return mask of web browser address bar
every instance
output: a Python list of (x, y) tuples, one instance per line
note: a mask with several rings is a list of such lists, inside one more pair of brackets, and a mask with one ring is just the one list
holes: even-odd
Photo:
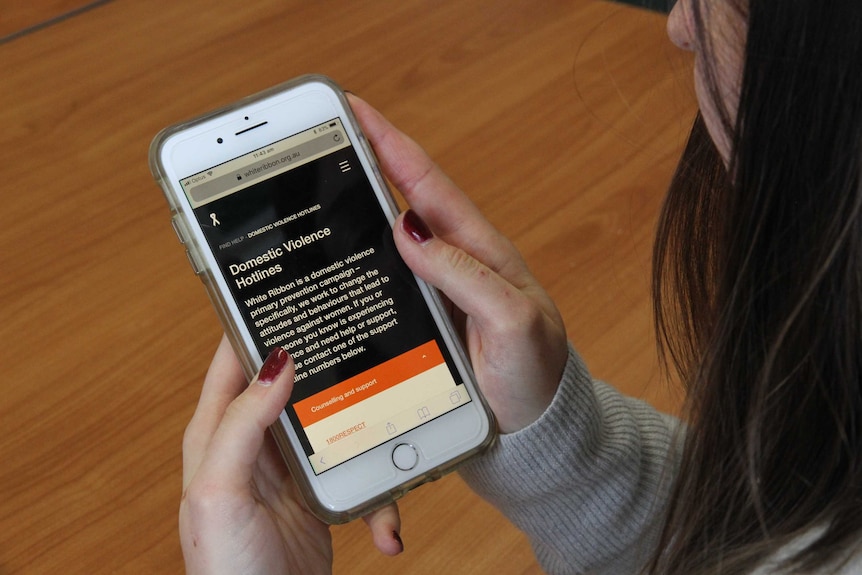
[(245, 187), (257, 180), (271, 176), (309, 162), (329, 152), (333, 149), (343, 147), (346, 140), (341, 130), (334, 130), (282, 151), (275, 152), (258, 161), (239, 166), (231, 173), (202, 182), (188, 190), (192, 200), (198, 204), (203, 203), (239, 186)]

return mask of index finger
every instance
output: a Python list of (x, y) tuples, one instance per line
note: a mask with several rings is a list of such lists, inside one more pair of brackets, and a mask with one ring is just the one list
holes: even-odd
[(398, 189), (410, 205), (440, 238), (464, 250), (519, 288), (534, 282), (515, 246), (488, 222), (475, 205), (448, 177), (417, 143), (397, 129), (372, 107), (360, 98), (349, 95), (351, 106), (378, 157), (384, 174)]

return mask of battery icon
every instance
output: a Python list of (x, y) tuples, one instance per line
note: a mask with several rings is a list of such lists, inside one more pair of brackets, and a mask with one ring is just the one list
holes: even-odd
[(330, 126), (331, 128), (336, 126), (337, 124), (337, 122), (333, 122), (329, 124), (329, 128)]

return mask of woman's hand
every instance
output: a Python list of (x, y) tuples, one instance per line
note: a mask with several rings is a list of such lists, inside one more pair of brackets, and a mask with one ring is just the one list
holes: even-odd
[(418, 145), (396, 129), (364, 101), (351, 95), (350, 103), (380, 161), (384, 173), (412, 207), (395, 222), (395, 242), (404, 260), (417, 275), (441, 290), (463, 314), (461, 326), (479, 385), (496, 416), (501, 433), (510, 433), (528, 426), (543, 413), (553, 398), (564, 368), (568, 352), (565, 329), (558, 310), (530, 272), (516, 248), (489, 223), (462, 191), (456, 187)]
[[(210, 573), (311, 574), (331, 572), (332, 550), (329, 528), (306, 509), (267, 429), (278, 417), (293, 390), (293, 359), (279, 347), (268, 358), (257, 377), (248, 386), (230, 344), (223, 338), (206, 377), (197, 409), (186, 430), (183, 446), (183, 496), (180, 508), (180, 535), (187, 571), (191, 574)], [(404, 550), (399, 537), (400, 521), (396, 506), (391, 505), (366, 517), (376, 545), (384, 554), (394, 555)]]

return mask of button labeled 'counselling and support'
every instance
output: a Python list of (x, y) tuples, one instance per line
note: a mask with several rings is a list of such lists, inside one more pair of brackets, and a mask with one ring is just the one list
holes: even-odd
[(416, 450), (412, 445), (405, 443), (400, 443), (392, 450), (392, 460), (394, 465), (399, 469), (405, 471), (411, 470), (418, 464), (418, 454)]

